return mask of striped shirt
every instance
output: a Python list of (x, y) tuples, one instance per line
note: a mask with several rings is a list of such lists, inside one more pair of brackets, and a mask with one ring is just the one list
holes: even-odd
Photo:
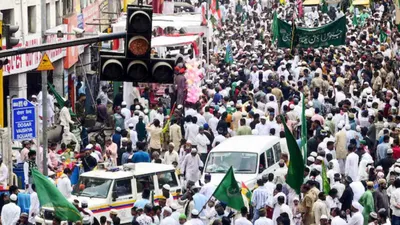
[(272, 199), (271, 198), (267, 188), (263, 186), (261, 186), (254, 190), (251, 201), (254, 207), (258, 210), (268, 205), (270, 205)]

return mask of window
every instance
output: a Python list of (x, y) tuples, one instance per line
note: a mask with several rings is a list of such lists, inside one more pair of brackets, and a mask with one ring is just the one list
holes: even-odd
[(137, 193), (141, 193), (144, 189), (154, 190), (154, 186), (153, 177), (152, 175), (146, 175), (144, 176), (136, 177)]
[(273, 152), (272, 148), (271, 148), (266, 151), (266, 152), (268, 167), (272, 166), (275, 162), (273, 154)]
[(37, 25), (36, 16), (36, 6), (28, 6), (28, 19), (29, 17), (28, 24), (28, 32), (31, 33), (36, 33), (36, 23)]
[(46, 6), (46, 30), (50, 28), (51, 28), (51, 18), (50, 7), (50, 3), (47, 3)]
[(73, 4), (73, 0), (63, 0), (63, 14), (64, 16), (73, 13), (74, 9)]
[(260, 157), (260, 161), (259, 165), (260, 163), (260, 168), (262, 168), (262, 170), (266, 169), (266, 166), (265, 153), (262, 153)]
[(116, 180), (113, 191), (116, 192), (118, 197), (126, 196), (128, 195), (132, 195), (132, 190), (131, 179), (125, 179), (121, 180)]
[(56, 26), (61, 25), (62, 23), (62, 16), (60, 12), (60, 2), (61, 0), (57, 1), (55, 3), (56, 21)]
[(6, 10), (2, 10), (0, 11), (3, 15), (3, 24), (14, 24), (14, 11), (13, 9), (10, 9)]
[(91, 197), (100, 198), (107, 198), (110, 188), (112, 181), (113, 180), (108, 179), (104, 179), (91, 177), (87, 177), (81, 176), (79, 179), (78, 184), (74, 186), (74, 188), (72, 194), (79, 196), (88, 197), (93, 198)]
[(168, 184), (171, 186), (169, 187), (174, 187), (178, 186), (178, 183), (175, 174), (175, 172), (173, 171), (169, 172), (166, 172), (157, 174), (158, 179), (158, 183), (160, 190), (164, 184)]
[(252, 174), (256, 173), (257, 167), (258, 155), (257, 153), (237, 152), (210, 152), (205, 169), (206, 167), (205, 173), (226, 173), (231, 166), (232, 166), (236, 174)]
[(278, 143), (273, 146), (274, 148), (275, 161), (279, 161), (281, 157), (281, 148), (280, 143)]

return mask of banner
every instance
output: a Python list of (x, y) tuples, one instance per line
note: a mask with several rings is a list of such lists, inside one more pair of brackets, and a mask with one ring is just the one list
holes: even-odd
[[(345, 45), (346, 35), (346, 17), (344, 16), (331, 23), (315, 28), (306, 28), (296, 27), (295, 31), (295, 35), (298, 41), (297, 46), (293, 47), (302, 48), (310, 48), (327, 47), (331, 45), (336, 46)], [(291, 48), (292, 32), (292, 25), (289, 24), (280, 19), (277, 19), (278, 32), (278, 48)]]

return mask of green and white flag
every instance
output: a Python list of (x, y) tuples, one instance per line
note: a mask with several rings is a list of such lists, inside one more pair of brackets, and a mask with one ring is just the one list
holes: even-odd
[(213, 194), (214, 197), (228, 206), (232, 208), (237, 210), (241, 210), (241, 209), (244, 205), (243, 197), (241, 191), (237, 182), (235, 179), (233, 170), (232, 165), (229, 170), (227, 172), (220, 184), (218, 186)]
[[(298, 40), (296, 47), (299, 48), (312, 48), (327, 47), (331, 45), (336, 46), (345, 45), (346, 37), (346, 20), (345, 16), (344, 16), (331, 23), (318, 27), (314, 28), (310, 28), (296, 27), (294, 33), (295, 31), (295, 36)], [(289, 24), (281, 19), (277, 18), (277, 26), (276, 27), (273, 21), (272, 34), (277, 37), (278, 43), (278, 48), (291, 48), (291, 44), (293, 39), (292, 32), (293, 27)]]

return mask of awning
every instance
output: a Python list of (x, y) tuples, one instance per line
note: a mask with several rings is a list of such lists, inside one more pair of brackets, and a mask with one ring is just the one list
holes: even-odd
[(370, 5), (370, 1), (368, 0), (354, 0), (353, 3), (353, 5), (364, 5), (369, 6)]
[[(196, 28), (198, 33), (199, 32), (203, 32), (201, 24), (201, 14), (189, 14), (167, 15), (153, 14), (153, 18), (152, 25), (153, 29), (159, 27), (163, 28), (164, 29), (167, 27), (173, 27), (177, 29), (186, 28)], [(121, 31), (125, 31), (126, 25), (126, 16), (124, 17), (120, 17), (117, 23), (113, 24), (112, 23), (113, 31), (116, 32)]]
[(184, 45), (192, 43), (198, 39), (199, 37), (199, 35), (191, 35), (189, 36), (182, 36), (178, 37), (166, 36), (161, 36), (152, 38), (151, 45), (153, 47), (164, 47), (175, 46)]
[(167, 27), (173, 27), (177, 29), (192, 27), (200, 27), (201, 21), (201, 14), (183, 14), (181, 15), (170, 15), (172, 16), (164, 15), (154, 15), (153, 18), (152, 24), (153, 28), (156, 27), (166, 28)]
[(306, 0), (303, 2), (303, 6), (318, 5), (320, 4), (320, 0)]

